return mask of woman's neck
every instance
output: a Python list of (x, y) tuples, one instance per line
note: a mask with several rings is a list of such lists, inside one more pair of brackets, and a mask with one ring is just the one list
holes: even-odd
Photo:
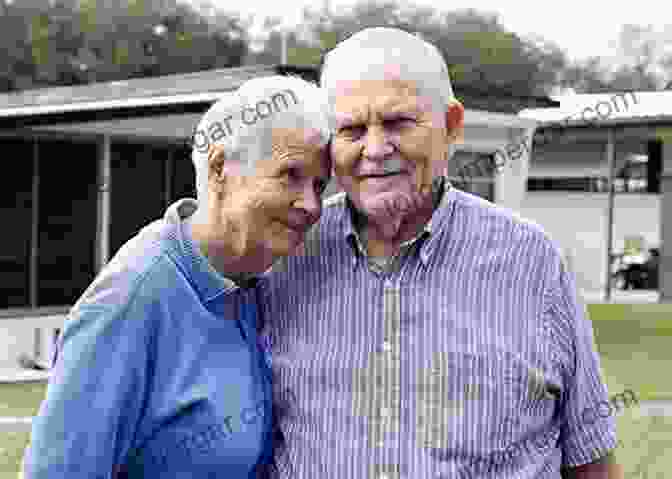
[(218, 273), (230, 279), (240, 278), (256, 274), (260, 274), (267, 270), (273, 263), (273, 259), (271, 255), (262, 252), (247, 240), (248, 236), (243, 230), (234, 226), (232, 222), (221, 225), (213, 225), (207, 220), (198, 215), (194, 214), (188, 221), (191, 237), (201, 253)]

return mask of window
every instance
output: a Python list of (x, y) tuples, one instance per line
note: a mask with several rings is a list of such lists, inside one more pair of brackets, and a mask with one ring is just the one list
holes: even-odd
[[(12, 164), (8, 174), (0, 175), (0, 211), (8, 227), (0, 246), (0, 309), (73, 305), (95, 278), (99, 219), (98, 206), (99, 147), (96, 141), (8, 138), (0, 138), (0, 145)], [(113, 141), (111, 145), (110, 251), (111, 256), (129, 239), (149, 223), (163, 216), (166, 207), (175, 199), (196, 196), (194, 171), (188, 149), (167, 144), (157, 145)]]
[(111, 186), (110, 257), (114, 256), (120, 247), (150, 223), (163, 217), (166, 203), (166, 164), (170, 151), (165, 147), (161, 147), (140, 143), (129, 143), (113, 140), (111, 146)]
[(593, 177), (538, 177), (527, 179), (527, 191), (555, 191), (578, 192), (600, 192), (604, 189), (606, 191), (607, 178)]
[(67, 141), (39, 140), (39, 189), (37, 293), (37, 306), (73, 305), (95, 277), (95, 249), (97, 218), (97, 147), (95, 143), (78, 143)]
[[(536, 150), (533, 165), (536, 169), (536, 176), (530, 177), (527, 182), (527, 191), (557, 191), (606, 193), (608, 189), (608, 177), (604, 175), (580, 176), (582, 172), (593, 173), (584, 171), (588, 164), (600, 172), (604, 172), (606, 168), (603, 159), (603, 143), (596, 149), (591, 149), (589, 145), (580, 145), (570, 152), (555, 151), (551, 153)], [(628, 143), (616, 143), (616, 162), (614, 176), (614, 193), (660, 193), (660, 181), (662, 165), (662, 145), (660, 141), (652, 141), (645, 143), (632, 141)], [(558, 176), (563, 173), (578, 175), (576, 176)]]
[(172, 156), (171, 194), (170, 195), (171, 203), (183, 198), (196, 198), (196, 188), (195, 171), (191, 156), (191, 149), (187, 146), (183, 146), (172, 149)]
[(33, 142), (30, 140), (2, 138), (0, 142), (4, 157), (12, 163), (11, 168), (7, 168), (4, 175), (0, 175), (0, 213), (6, 226), (0, 248), (0, 308), (28, 307), (30, 303), (30, 285), (29, 280), (33, 207), (32, 196), (33, 172)]

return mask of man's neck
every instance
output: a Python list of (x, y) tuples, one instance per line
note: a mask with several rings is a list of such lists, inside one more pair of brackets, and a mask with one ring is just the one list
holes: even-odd
[(386, 236), (383, 232), (384, 225), (379, 225), (371, 218), (359, 217), (358, 228), (368, 255), (372, 257), (392, 257), (400, 252), (402, 244), (417, 237), (425, 228), (440, 203), (445, 187), (442, 179), (438, 179), (433, 186), (433, 193), (428, 199), (425, 205), (419, 209), (406, 215), (402, 220), (399, 228), (394, 236)]
[(423, 230), (433, 214), (433, 205), (430, 204), (428, 209), (424, 209), (413, 214), (407, 215), (402, 221), (397, 234), (392, 237), (387, 237), (383, 234), (382, 225), (378, 225), (374, 222), (368, 221), (363, 225), (362, 232), (363, 240), (369, 256), (376, 257), (390, 257), (399, 253), (402, 244), (418, 236)]

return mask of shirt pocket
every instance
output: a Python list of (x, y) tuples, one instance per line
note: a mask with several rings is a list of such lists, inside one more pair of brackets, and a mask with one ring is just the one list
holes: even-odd
[(418, 397), (416, 413), (416, 430), (419, 435), (418, 440), (425, 446), (444, 456), (470, 456), (476, 454), (489, 454), (505, 449), (541, 425), (540, 419), (546, 416), (551, 417), (555, 401), (550, 395), (545, 396), (542, 392), (546, 382), (545, 375), (530, 364), (512, 354), (476, 353), (455, 351), (438, 353), (429, 367), (424, 369), (416, 386)]

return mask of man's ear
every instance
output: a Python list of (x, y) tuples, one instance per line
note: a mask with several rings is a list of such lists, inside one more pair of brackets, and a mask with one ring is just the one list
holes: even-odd
[(452, 144), (454, 143), (461, 144), (464, 140), (464, 107), (458, 100), (452, 100), (448, 105), (446, 110), (445, 117), (448, 144)]

